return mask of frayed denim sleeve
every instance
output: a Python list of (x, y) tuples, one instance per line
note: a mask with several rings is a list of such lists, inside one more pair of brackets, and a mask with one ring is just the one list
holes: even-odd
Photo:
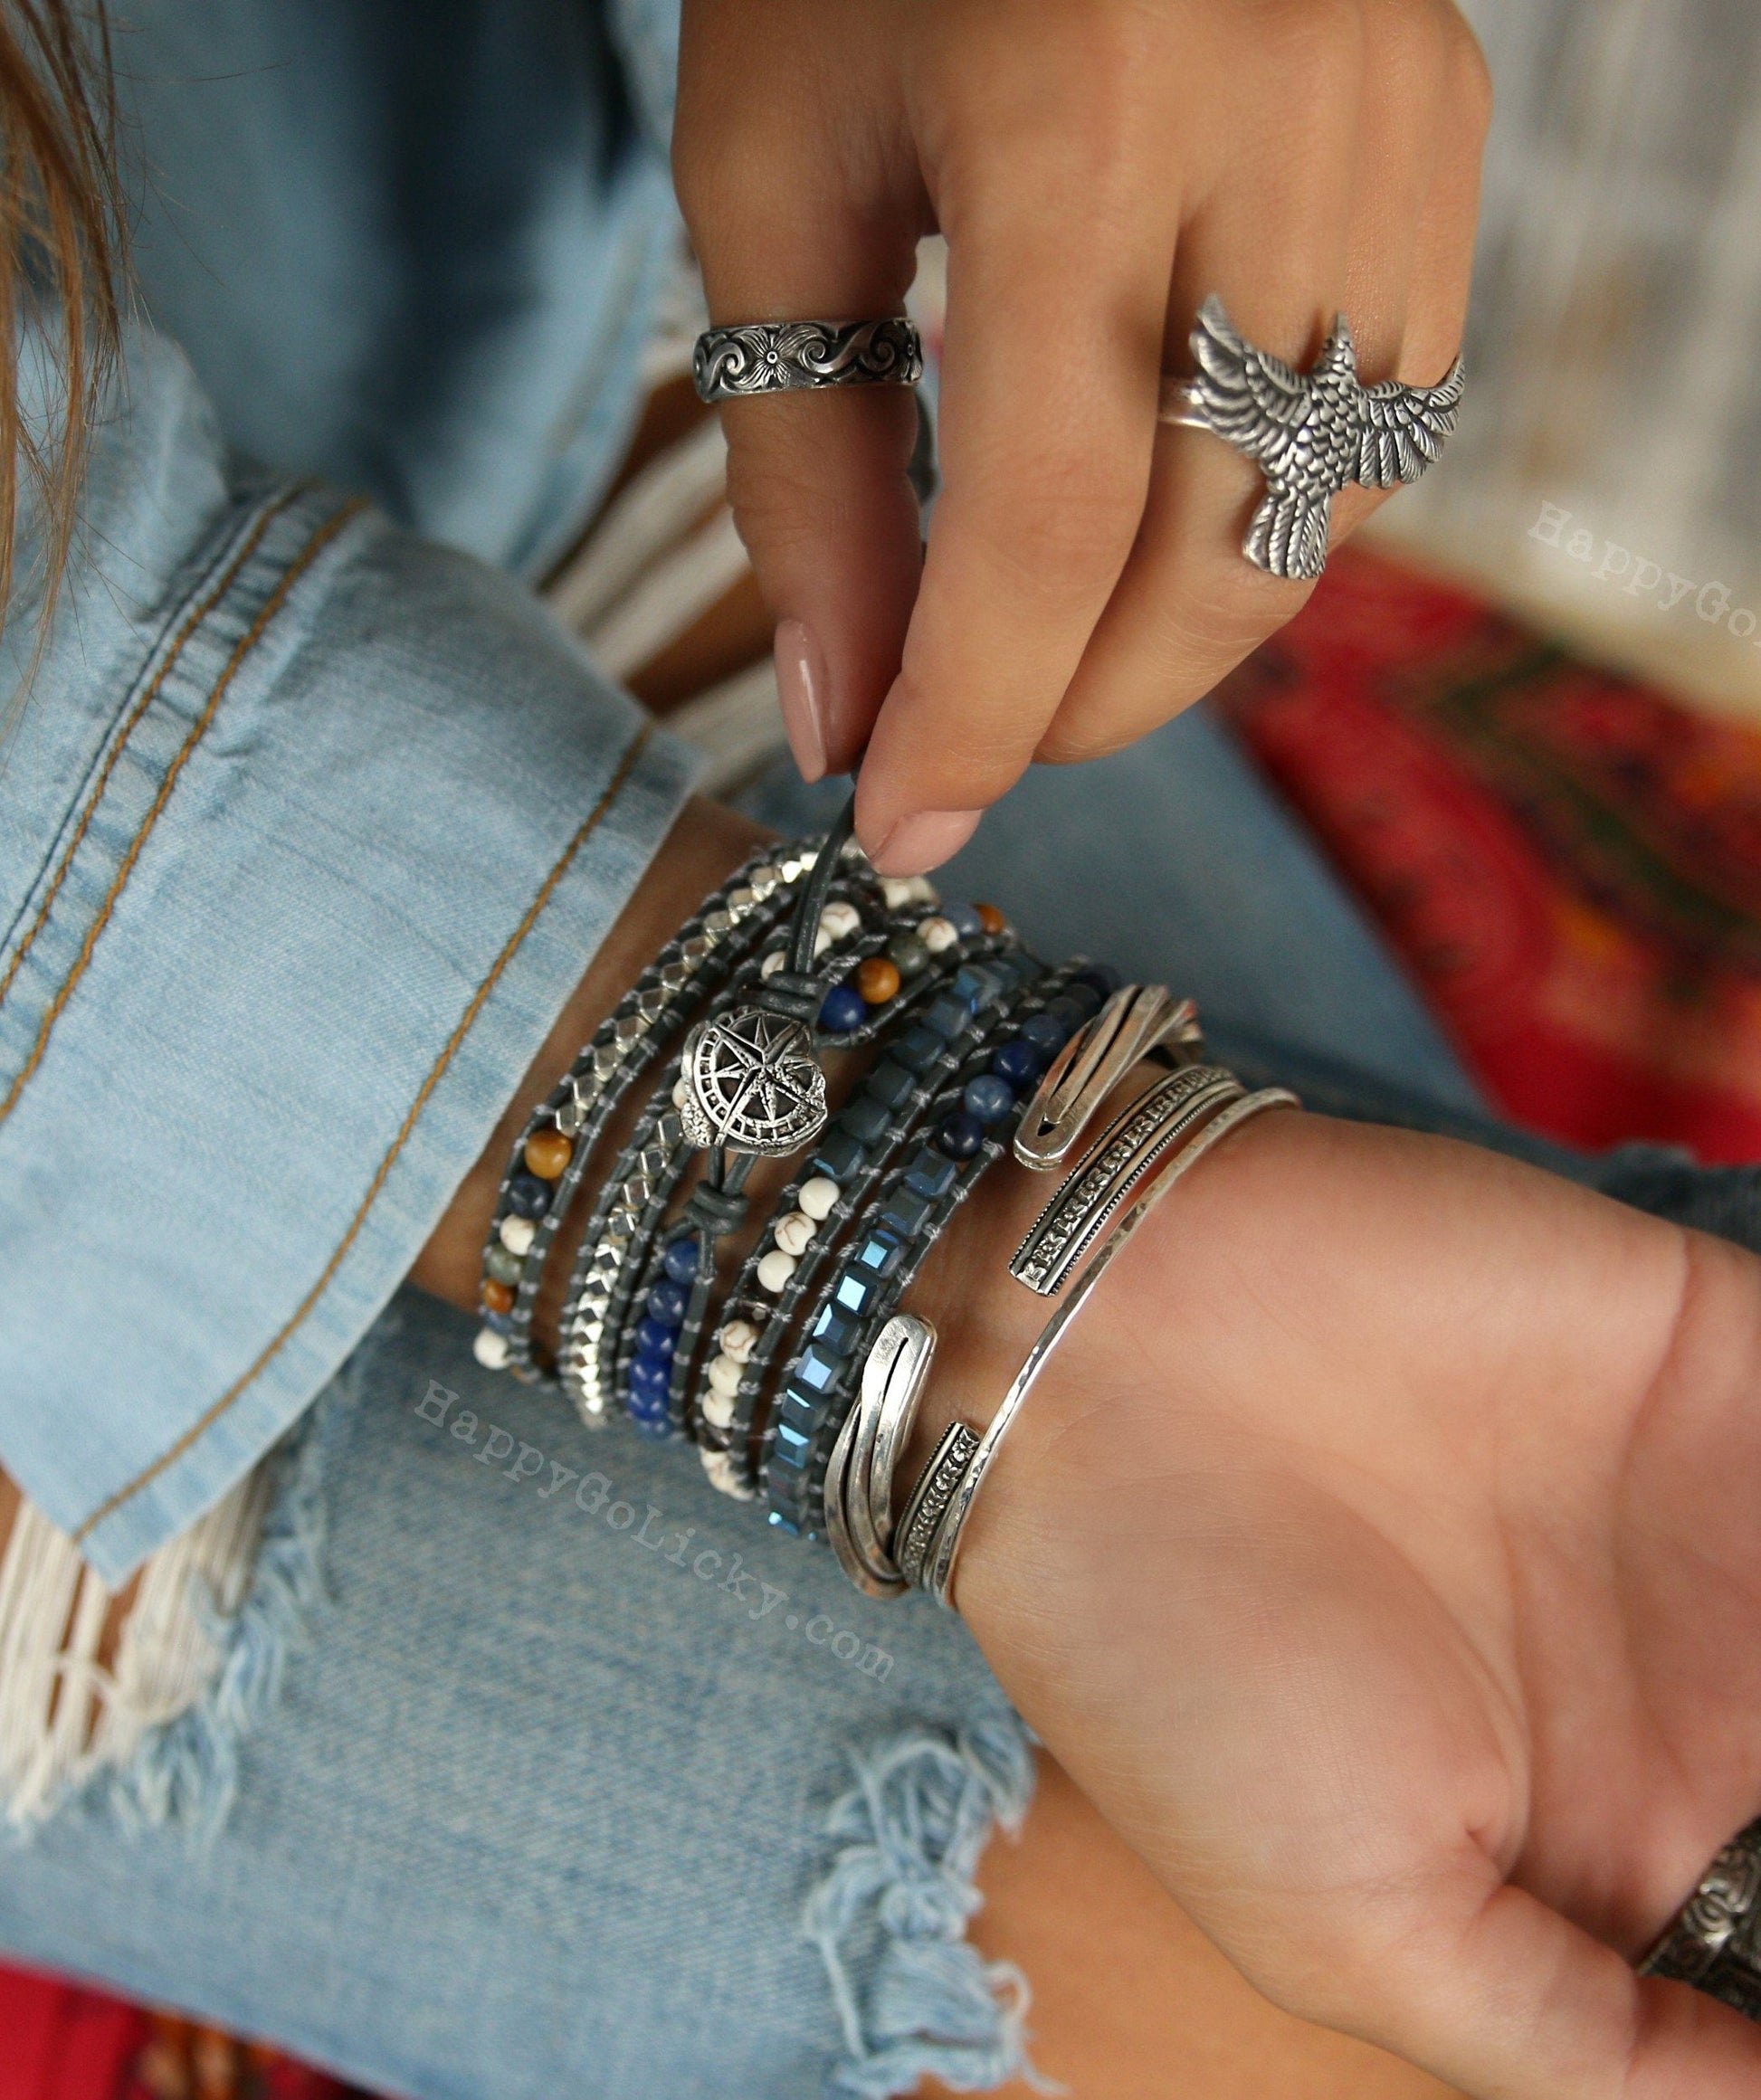
[[(593, 668), (524, 590), (470, 559), (414, 539), (326, 488), (241, 483), (230, 476), (211, 418), (180, 356), (145, 333), (130, 341), (125, 403), (100, 433), (76, 563), (0, 760), (0, 1463), (112, 1581), (211, 1505), (309, 1405), (396, 1288), (669, 826), (688, 788), (689, 761)], [(30, 655), (27, 618), (14, 616), (5, 646), (14, 688)]]

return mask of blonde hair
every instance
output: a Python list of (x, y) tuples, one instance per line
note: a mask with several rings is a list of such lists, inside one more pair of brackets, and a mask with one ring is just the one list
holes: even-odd
[[(68, 0), (0, 0), (0, 609), (11, 605), (21, 496), (33, 495), (40, 519), (39, 647), (71, 542), (93, 418), (116, 365), (120, 330), (120, 282), (126, 240), (117, 164), (118, 129), (109, 33), (103, 0), (86, 0), (77, 12)], [(26, 321), (55, 369), (49, 414), (40, 422), (21, 411), (18, 351)]]

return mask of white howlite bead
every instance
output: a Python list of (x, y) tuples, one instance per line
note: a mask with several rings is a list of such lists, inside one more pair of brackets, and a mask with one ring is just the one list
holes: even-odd
[(906, 879), (910, 888), (911, 894), (909, 901), (933, 906), (939, 902), (939, 893), (927, 877), (919, 875)]
[(939, 901), (938, 891), (922, 875), (905, 878), (882, 878), (880, 886), (884, 901), (890, 910), (899, 910), (911, 904), (935, 904)]
[(719, 1491), (736, 1499), (746, 1500), (751, 1499), (752, 1491), (740, 1482), (736, 1474), (732, 1461), (728, 1454), (705, 1449), (700, 1454), (704, 1470), (711, 1485)]
[(682, 1076), (676, 1081), (671, 1092), (671, 1099), (673, 1107), (683, 1109), (689, 1103), (691, 1096), (690, 1082)]
[(716, 1339), (720, 1352), (738, 1364), (744, 1364), (748, 1361), (758, 1338), (758, 1329), (749, 1322), (738, 1319), (730, 1322), (721, 1329)]
[(773, 1295), (781, 1293), (793, 1275), (797, 1265), (795, 1258), (778, 1249), (773, 1249), (763, 1257), (757, 1266), (757, 1276), (761, 1288)]
[(816, 930), (814, 952), (816, 958), (826, 952), (833, 944), (833, 935), (823, 922)]
[(774, 1229), (774, 1237), (776, 1246), (788, 1255), (798, 1257), (813, 1239), (816, 1221), (803, 1212), (796, 1211), (779, 1220)]
[(837, 1183), (826, 1176), (815, 1176), (807, 1181), (800, 1190), (797, 1199), (800, 1209), (811, 1221), (821, 1221), (828, 1216), (838, 1202), (840, 1191)]
[(478, 1332), (473, 1343), (473, 1353), (477, 1361), (486, 1368), (499, 1370), (506, 1367), (509, 1352), (508, 1338), (491, 1328), (484, 1327)]
[(775, 974), (785, 967), (787, 958), (785, 950), (778, 949), (766, 955), (761, 964), (761, 976), (766, 978)]
[(821, 929), (829, 933), (833, 941), (842, 941), (857, 931), (861, 924), (861, 915), (854, 906), (844, 900), (833, 899), (825, 906), (821, 916)]
[(919, 923), (916, 930), (919, 937), (931, 954), (941, 953), (955, 944), (960, 936), (951, 921), (938, 916), (929, 917)]
[(714, 1429), (724, 1430), (731, 1426), (734, 1411), (733, 1395), (711, 1390), (703, 1396), (700, 1410), (702, 1420)]
[(742, 1373), (741, 1365), (723, 1353), (711, 1361), (707, 1375), (709, 1385), (719, 1393), (731, 1395), (738, 1392)]
[(508, 1250), (517, 1258), (523, 1258), (529, 1250), (536, 1235), (536, 1224), (532, 1220), (513, 1215), (502, 1219), (499, 1228), (499, 1236)]

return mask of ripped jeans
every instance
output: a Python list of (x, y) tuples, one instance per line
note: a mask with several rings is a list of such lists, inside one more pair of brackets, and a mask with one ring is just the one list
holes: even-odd
[[(926, 2070), (973, 2090), (1021, 2068), (1027, 1980), (980, 1959), (963, 1936), (983, 1843), (1024, 1810), (1033, 1782), (1029, 1742), (961, 1622), (919, 1598), (880, 1606), (848, 1588), (829, 1554), (770, 1533), (747, 1510), (705, 1492), (693, 1455), (580, 1429), (564, 1405), (479, 1370), (462, 1317), (405, 1291), (283, 1450), (254, 1583), (226, 1634), (226, 1665), (203, 1706), (158, 1732), (126, 1772), (67, 1807), (0, 1863), (0, 1948), (272, 2040), (411, 2100), (662, 2100), (696, 2092), (740, 2100), (908, 2092)], [(995, 896), (1048, 951), (1078, 946), (1200, 996), (1220, 1040), (1339, 1105), (1462, 1126), (1474, 1091), (1356, 913), (1217, 729), (1193, 717), (1115, 762), (1033, 775), (957, 863), (949, 890)], [(813, 822), (780, 775), (757, 803), (776, 822)]]

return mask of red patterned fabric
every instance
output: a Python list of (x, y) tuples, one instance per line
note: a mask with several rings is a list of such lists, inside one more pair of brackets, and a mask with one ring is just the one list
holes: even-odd
[(1708, 1162), (1761, 1161), (1761, 733), (1691, 712), (1656, 690), (1589, 666), (1468, 594), (1374, 556), (1344, 549), (1302, 614), (1224, 686), (1219, 702), (1377, 921), (1490, 1096), (1520, 1124), (1588, 1147), (1635, 1137), (1681, 1143)]

